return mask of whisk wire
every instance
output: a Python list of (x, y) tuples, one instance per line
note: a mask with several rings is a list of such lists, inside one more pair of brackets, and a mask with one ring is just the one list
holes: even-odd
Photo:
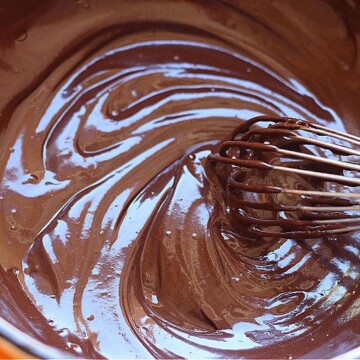
[[(360, 193), (355, 190), (360, 184), (360, 144), (359, 137), (304, 120), (289, 118), (267, 117), (257, 117), (244, 122), (232, 133), (231, 137), (219, 145), (218, 152), (209, 155), (209, 160), (216, 166), (222, 163), (229, 175), (226, 185), (238, 220), (249, 224), (249, 232), (256, 236), (265, 236), (299, 238), (306, 236), (310, 238), (338, 235), (360, 230), (360, 204), (355, 201), (360, 198)], [(299, 189), (290, 187), (279, 180), (271, 181), (277, 172), (287, 177), (296, 176), (304, 179), (304, 185)], [(255, 171), (258, 175), (256, 183), (248, 181)], [(246, 197), (245, 194), (258, 194), (260, 197)], [(354, 177), (344, 171), (349, 171)], [(277, 197), (281, 194), (286, 197)], [(261, 199), (264, 195), (267, 200)], [(343, 157), (351, 157), (351, 160)]]

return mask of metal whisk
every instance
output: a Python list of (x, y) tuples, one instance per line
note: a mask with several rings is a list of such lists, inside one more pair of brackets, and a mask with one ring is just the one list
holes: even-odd
[(337, 235), (360, 230), (360, 194), (356, 187), (360, 185), (360, 137), (333, 130), (309, 121), (290, 118), (268, 117), (263, 116), (248, 120), (235, 129), (230, 138), (220, 144), (217, 152), (210, 155), (208, 159), (212, 162), (219, 179), (222, 183), (229, 201), (232, 214), (239, 223), (247, 225), (247, 232), (258, 237), (299, 238), (314, 238)]

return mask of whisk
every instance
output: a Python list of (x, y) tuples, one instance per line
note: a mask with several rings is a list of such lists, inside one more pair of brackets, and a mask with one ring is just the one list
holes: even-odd
[(252, 236), (286, 238), (317, 238), (327, 236), (334, 236), (360, 230), (360, 205), (357, 201), (360, 197), (356, 187), (360, 185), (360, 138), (356, 136), (331, 129), (309, 121), (290, 118), (260, 116), (249, 120), (238, 126), (228, 139), (219, 145), (217, 152), (210, 154), (208, 158), (215, 167), (216, 172), (224, 187), (237, 221), (248, 225), (247, 230)]

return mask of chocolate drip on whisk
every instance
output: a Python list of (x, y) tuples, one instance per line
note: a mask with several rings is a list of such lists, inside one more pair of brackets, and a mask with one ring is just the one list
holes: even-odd
[(229, 138), (219, 145), (217, 152), (211, 154), (208, 158), (214, 166), (219, 179), (224, 188), (235, 223), (248, 224), (247, 233), (252, 236), (261, 237), (294, 238), (314, 238), (337, 235), (360, 230), (360, 194), (356, 188), (360, 183), (360, 137), (333, 130), (306, 120), (287, 118), (261, 116), (248, 120), (235, 129)]

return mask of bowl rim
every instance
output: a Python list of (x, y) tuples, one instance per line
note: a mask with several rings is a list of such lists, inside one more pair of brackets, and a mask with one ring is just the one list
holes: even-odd
[(22, 331), (18, 329), (13, 325), (4, 319), (0, 317), (0, 355), (15, 356), (12, 358), (24, 358), (24, 354), (28, 358), (34, 357), (39, 358), (60, 358), (64, 359), (69, 358), (75, 358), (71, 355), (46, 344), (34, 338)]
[[(46, 344), (26, 334), (7, 321), (0, 317), (0, 355), (11, 356), (10, 358), (33, 358), (33, 357), (46, 359), (50, 358), (57, 359), (61, 359), (74, 358), (74, 356)], [(360, 346), (357, 347), (333, 358), (335, 360), (360, 360)]]

